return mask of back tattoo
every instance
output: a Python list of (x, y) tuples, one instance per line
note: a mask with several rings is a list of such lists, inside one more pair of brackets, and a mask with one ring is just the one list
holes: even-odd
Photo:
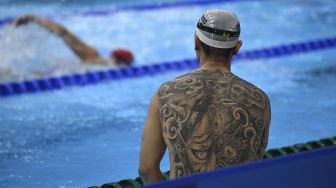
[(256, 160), (261, 158), (267, 145), (268, 133), (268, 125), (265, 125), (265, 116), (266, 110), (269, 110), (269, 102), (267, 97), (261, 90), (231, 73), (223, 73), (218, 70), (198, 70), (179, 77), (162, 85), (159, 89), (157, 94), (159, 102), (159, 112), (162, 130), (164, 139), (170, 151), (171, 169), (173, 176), (178, 177), (198, 172), (202, 172), (221, 167), (226, 167), (238, 163)]

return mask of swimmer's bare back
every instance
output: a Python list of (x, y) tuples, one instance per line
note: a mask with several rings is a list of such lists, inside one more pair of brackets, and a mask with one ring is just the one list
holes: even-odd
[(170, 161), (170, 177), (174, 178), (194, 173), (207, 171), (221, 167), (225, 167), (236, 164), (261, 159), (265, 150), (267, 145), (270, 120), (270, 104), (267, 95), (255, 86), (240, 78), (231, 73), (224, 73), (218, 70), (197, 70), (179, 77), (162, 85), (157, 93), (160, 122), (164, 141), (169, 149)]
[(32, 15), (25, 15), (27, 16), (22, 16), (13, 21), (13, 25), (17, 26), (25, 24), (32, 22), (36, 23), (57, 35), (57, 36), (61, 37), (70, 48), (80, 59), (83, 63), (96, 64), (100, 64), (102, 65), (107, 64), (107, 61), (101, 57), (97, 51), (93, 48), (81, 41), (78, 37), (68, 30), (63, 26), (57, 23), (38, 16)]

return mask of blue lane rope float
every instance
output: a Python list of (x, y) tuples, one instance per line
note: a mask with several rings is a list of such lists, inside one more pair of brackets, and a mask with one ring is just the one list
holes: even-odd
[[(119, 12), (128, 11), (143, 11), (159, 9), (174, 8), (180, 7), (195, 6), (200, 6), (209, 4), (222, 3), (235, 2), (248, 1), (252, 1), (250, 0), (198, 0), (196, 1), (182, 1), (170, 2), (151, 4), (136, 5), (124, 7), (115, 8), (111, 9), (95, 10), (65, 14), (59, 15), (59, 14), (51, 16), (47, 16), (48, 18), (61, 17), (82, 16), (105, 16), (114, 14)], [(0, 26), (4, 25), (11, 22), (16, 18), (12, 17), (5, 17), (7, 18), (0, 19)]]
[[(134, 66), (115, 69), (103, 70), (92, 72), (88, 72), (80, 74), (66, 75), (58, 77), (44, 78), (19, 82), (6, 83), (0, 84), (0, 97), (10, 96), (27, 93), (33, 93), (61, 89), (68, 86), (80, 86), (96, 84), (103, 81), (114, 80), (118, 80), (130, 78), (142, 77), (152, 75), (160, 74), (171, 71), (181, 71), (198, 67), (198, 61), (195, 59), (180, 60), (182, 61), (169, 62), (140, 66)], [(328, 38), (305, 42), (295, 43), (260, 49), (244, 51), (235, 56), (234, 61), (245, 60), (251, 60), (271, 58), (300, 53), (305, 53), (313, 51), (336, 47), (336, 37), (331, 38)]]
[(12, 17), (5, 17), (7, 18), (0, 19), (0, 26), (4, 25), (13, 21), (15, 19)]

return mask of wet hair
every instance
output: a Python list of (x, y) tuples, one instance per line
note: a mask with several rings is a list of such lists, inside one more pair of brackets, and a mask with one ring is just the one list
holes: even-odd
[(206, 56), (206, 57), (213, 56), (224, 58), (229, 58), (230, 56), (230, 55), (234, 49), (234, 47), (232, 48), (225, 49), (212, 47), (206, 44), (201, 41), (200, 40), (200, 45), (204, 52)]

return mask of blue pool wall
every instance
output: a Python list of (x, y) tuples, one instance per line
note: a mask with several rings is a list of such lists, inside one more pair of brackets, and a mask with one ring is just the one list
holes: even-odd
[(330, 146), (332, 147), (323, 148), (296, 154), (250, 163), (238, 165), (230, 168), (226, 168), (210, 172), (194, 175), (176, 180), (168, 181), (152, 185), (144, 186), (144, 188), (201, 188), (244, 187), (275, 188), (292, 187), (303, 187), (307, 188), (326, 187), (333, 187), (336, 185), (335, 180), (336, 158), (336, 146)]

